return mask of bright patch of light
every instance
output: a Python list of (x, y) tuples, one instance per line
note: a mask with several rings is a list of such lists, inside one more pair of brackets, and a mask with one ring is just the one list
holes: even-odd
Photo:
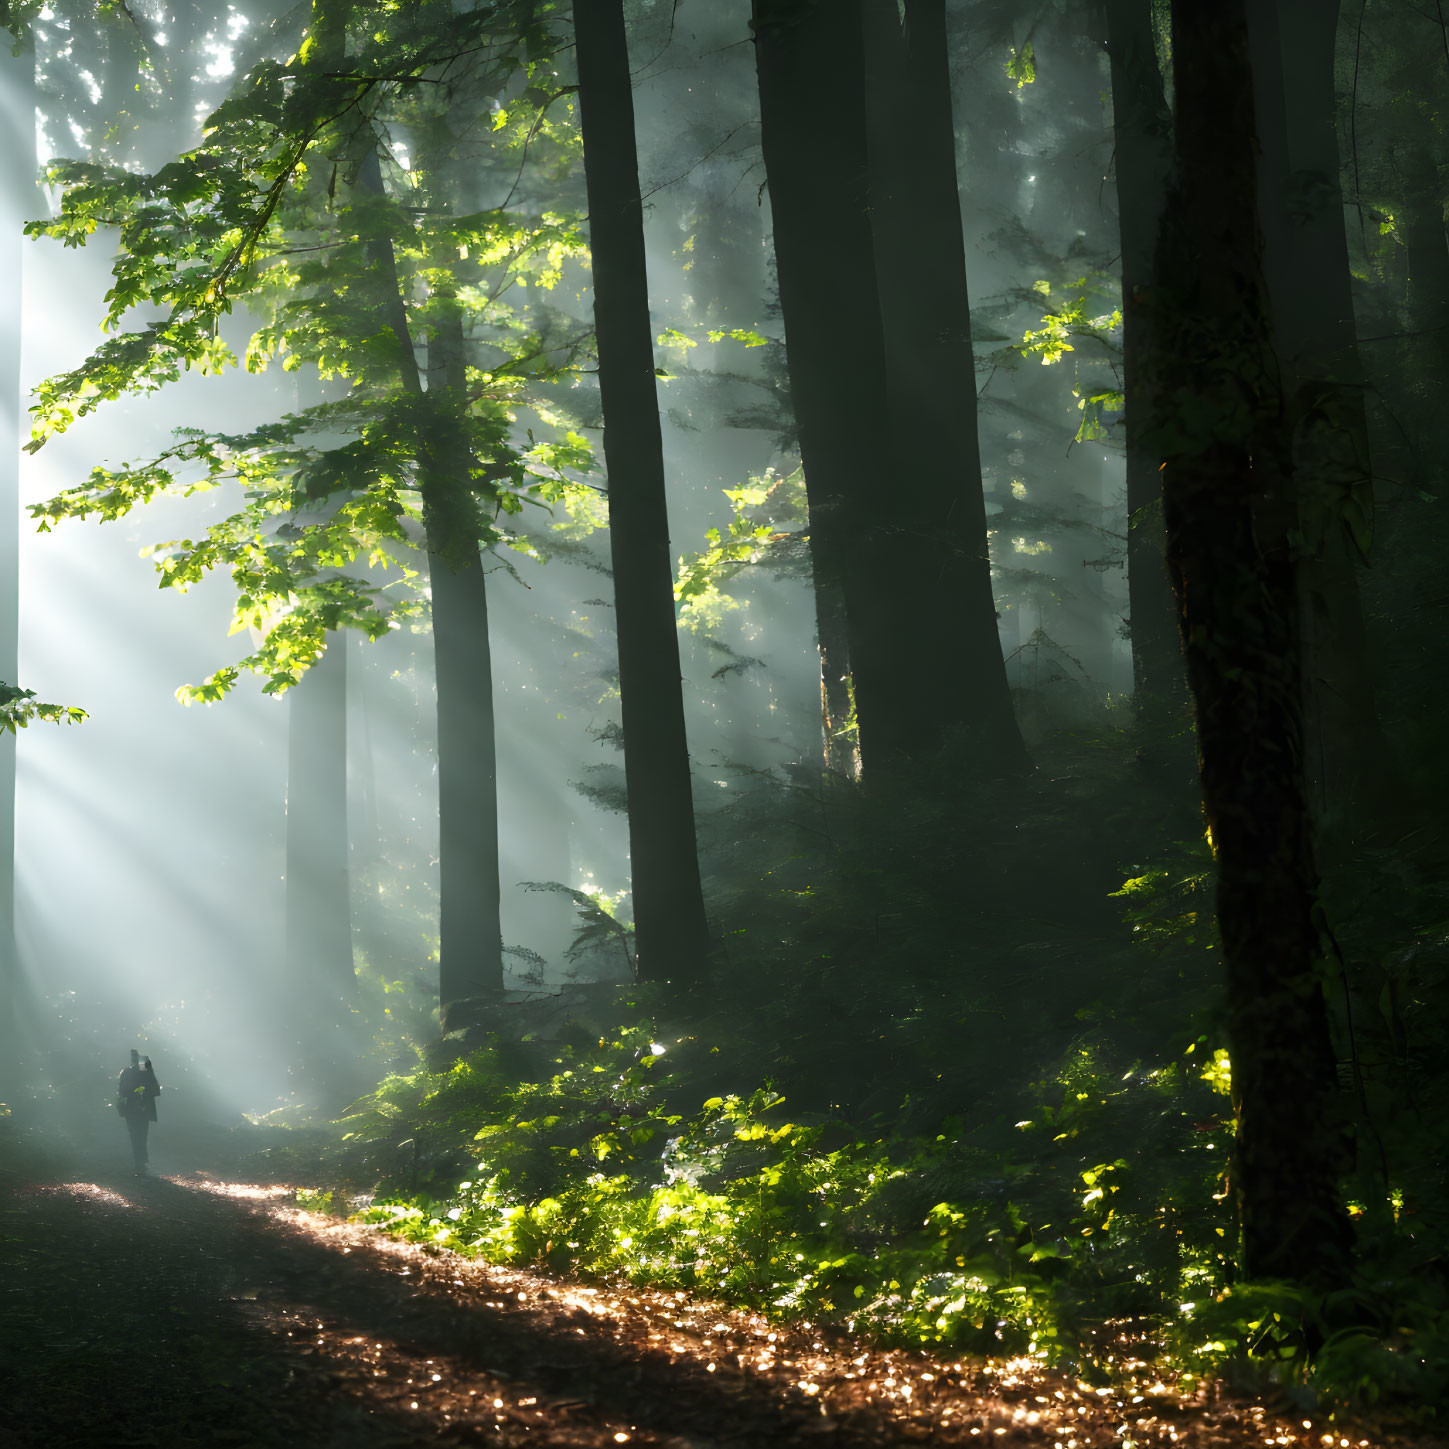
[(252, 1200), (271, 1200), (291, 1197), (295, 1189), (285, 1186), (263, 1186), (247, 1184), (212, 1181), (202, 1181), (193, 1185), (217, 1195)]
[(76, 1196), (84, 1197), (94, 1201), (103, 1202), (112, 1206), (129, 1207), (134, 1206), (128, 1199), (95, 1183), (77, 1183), (64, 1184), (61, 1190)]
[(656, 1057), (661, 1056), (665, 1054), (666, 1049), (663, 1045), (656, 1042), (657, 1043), (651, 1043), (650, 1048), (651, 1054)]

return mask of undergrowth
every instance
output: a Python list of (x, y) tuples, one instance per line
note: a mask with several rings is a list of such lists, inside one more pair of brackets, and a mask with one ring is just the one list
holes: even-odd
[[(446, 1043), (389, 1076), (345, 1114), (332, 1169), (339, 1182), (377, 1189), (362, 1217), (396, 1235), (506, 1264), (691, 1291), (891, 1343), (1039, 1359), (1100, 1380), (1127, 1369), (1279, 1389), (1321, 1409), (1382, 1403), (1423, 1419), (1449, 1397), (1442, 1151), (1417, 1152), (1414, 1124), (1379, 1110), (1411, 1073), (1428, 1101), (1442, 1088), (1422, 1053), (1441, 1012), (1427, 1006), (1449, 935), (1413, 931), (1407, 948), (1392, 941), (1423, 906), (1418, 885), (1372, 929), (1380, 966), (1344, 981), (1354, 995), (1338, 1001), (1346, 1083), (1365, 1105), (1358, 1172), (1348, 1187), (1359, 1236), (1357, 1279), (1331, 1293), (1239, 1280), (1233, 1204), (1231, 1066), (1223, 1046), (1210, 852), (1194, 820), (1146, 806), (1132, 776), (1129, 736), (1074, 735), (1027, 785), (905, 792), (885, 803), (835, 782), (748, 780), (701, 830), (723, 945), (712, 977), (688, 1008), (622, 987), (612, 1015), (587, 1014), (544, 1037)], [(1338, 892), (1389, 906), (1369, 858)], [(1372, 989), (1387, 1003), (1378, 1020), (1363, 996)]]
[[(561, 1051), (550, 1079), (502, 1087), (493, 1049), (476, 1051), (444, 1071), (390, 1078), (346, 1120), (350, 1151), (363, 1152), (406, 1124), (403, 1105), (455, 1121), (470, 1175), (380, 1195), (359, 1217), (393, 1234), (502, 1264), (698, 1292), (781, 1318), (802, 1318), (899, 1345), (1035, 1358), (1098, 1379), (1149, 1360), (1186, 1381), (1224, 1374), (1244, 1382), (1272, 1380), (1330, 1404), (1436, 1404), (1449, 1386), (1449, 1346), (1439, 1294), (1413, 1278), (1409, 1260), (1391, 1278), (1367, 1272), (1353, 1289), (1318, 1297), (1284, 1285), (1233, 1282), (1233, 1218), (1225, 1189), (1230, 1144), (1223, 1052), (1119, 1074), (1086, 1045), (1038, 1088), (1036, 1116), (1016, 1123), (1017, 1150), (997, 1153), (957, 1120), (931, 1138), (854, 1131), (838, 1118), (795, 1119), (785, 1098), (767, 1086), (678, 1109), (679, 1077), (642, 1024), (585, 1047)], [(1395, 1250), (1412, 1259), (1412, 1245), (1399, 1234)]]

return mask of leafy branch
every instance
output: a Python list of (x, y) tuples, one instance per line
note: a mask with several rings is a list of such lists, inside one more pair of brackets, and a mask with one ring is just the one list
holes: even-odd
[(79, 723), (89, 717), (87, 712), (77, 707), (60, 705), (39, 701), (33, 691), (0, 681), (0, 727), (14, 734), (35, 720), (54, 723)]

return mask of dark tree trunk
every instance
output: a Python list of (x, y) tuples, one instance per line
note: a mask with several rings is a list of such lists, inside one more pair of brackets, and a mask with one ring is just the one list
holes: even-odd
[(445, 1031), (479, 1023), (503, 993), (494, 716), (486, 583), (475, 542), (471, 562), (457, 567), (443, 548), (429, 545), (437, 699), (440, 887), (440, 1000)]
[[(465, 403), (465, 363), (461, 315), (455, 307), (440, 318), (430, 351), (429, 386), (425, 394), (399, 285), (394, 247), (383, 229), (369, 243), (371, 259), (386, 282), (383, 320), (397, 338), (400, 374), (408, 391), (431, 402), (420, 467), (432, 600), (438, 730), (440, 952), (439, 995), (445, 1032), (481, 1023), (503, 992), (498, 861), (496, 769), (491, 660), (485, 580), (479, 556), (478, 513), (472, 493), (472, 460), (462, 419)], [(369, 146), (359, 165), (356, 190), (376, 205), (384, 199), (384, 188), (375, 147)]]
[(698, 865), (674, 603), (661, 432), (658, 414), (631, 87), (622, 0), (583, 0), (574, 11), (594, 290), (594, 304), (607, 472), (638, 969), (642, 978), (681, 985), (699, 976), (710, 948)]
[(1384, 345), (1373, 352), (1376, 390), (1386, 392), (1387, 429), (1375, 441), (1385, 474), (1406, 486), (1393, 489), (1390, 504), (1379, 517), (1385, 555), (1397, 562), (1408, 556), (1427, 561), (1449, 550), (1443, 504), (1444, 458), (1443, 400), (1449, 381), (1449, 243), (1445, 223), (1445, 194), (1440, 180), (1439, 143), (1428, 112), (1396, 137), (1381, 195), (1393, 215), (1393, 235), (1386, 258), (1395, 294), (1392, 310), (1373, 326)]
[(1249, 1275), (1331, 1285), (1347, 1276), (1351, 1233), (1338, 1190), (1347, 1159), (1324, 993), (1325, 976), (1312, 831), (1304, 782), (1297, 566), (1292, 541), (1299, 520), (1257, 222), (1255, 114), (1243, 0), (1188, 0), (1173, 7), (1179, 185), (1165, 218), (1156, 314), (1164, 333), (1154, 351), (1163, 368), (1157, 438), (1163, 455), (1167, 549), (1197, 719), (1203, 796), (1218, 866), (1217, 908), (1227, 975), (1228, 1029), (1237, 1120), (1235, 1186), (1242, 1224), (1244, 1269)]
[(1397, 557), (1400, 547), (1424, 559), (1449, 553), (1449, 532), (1444, 515), (1445, 444), (1444, 437), (1444, 400), (1449, 383), (1449, 242), (1446, 238), (1445, 198), (1436, 157), (1436, 142), (1426, 123), (1409, 134), (1396, 152), (1398, 190), (1391, 198), (1395, 233), (1402, 247), (1404, 335), (1393, 349), (1393, 413), (1395, 441), (1405, 443), (1405, 457), (1390, 460), (1388, 471), (1414, 486), (1399, 491), (1389, 521), (1391, 556)]
[[(20, 383), (20, 349), (22, 314), (22, 223), (35, 215), (40, 198), (35, 186), (34, 52), (20, 56), (0, 55), (0, 118), (7, 143), (0, 158), (0, 361), (0, 681), (14, 685), (18, 682), (18, 629), (19, 471), (21, 420), (25, 415)], [(8, 1066), (18, 1059), (15, 1016), (20, 986), (14, 927), (15, 801), (16, 736), (0, 730), (0, 1055)]]
[(1442, 451), (1441, 407), (1444, 382), (1449, 378), (1449, 242), (1446, 238), (1445, 201), (1431, 136), (1420, 134), (1399, 152), (1400, 192), (1393, 198), (1395, 230), (1402, 242), (1407, 275), (1405, 297), (1409, 335), (1403, 349), (1406, 375), (1413, 400), (1410, 424), (1419, 453), (1420, 482), (1437, 481), (1436, 461)]
[(990, 774), (1015, 773), (1029, 764), (1014, 715), (1000, 643), (992, 585), (975, 403), (976, 385), (948, 62), (944, 0), (906, 0), (903, 22), (895, 0), (865, 0), (873, 229), (895, 468), (910, 483), (878, 506), (874, 535), (875, 571), (909, 607), (896, 648), (896, 663), (914, 682), (920, 714), (913, 750), (924, 752), (940, 746), (947, 731), (957, 732), (965, 755)]
[[(780, 298), (784, 318), (791, 392), (807, 486), (811, 546), (818, 598), (837, 588), (843, 596), (860, 752), (866, 775), (913, 754), (937, 731), (939, 654), (926, 674), (914, 670), (918, 634), (933, 632), (938, 622), (916, 614), (909, 577), (919, 565), (899, 561), (908, 550), (899, 535), (877, 532), (882, 518), (901, 502), (890, 446), (885, 358), (869, 206), (865, 58), (859, 3), (827, 4), (819, 0), (753, 0), (763, 151), (769, 183)], [(821, 118), (829, 116), (829, 145), (821, 146)]]
[(1250, 8), (1249, 23), (1261, 150), (1259, 195), (1264, 223), (1265, 261), (1293, 449), (1304, 553), (1300, 581), (1305, 670), (1306, 765), (1321, 823), (1331, 828), (1392, 807), (1392, 757), (1377, 716), (1373, 667), (1360, 603), (1356, 555), (1368, 550), (1373, 520), (1373, 494), (1363, 382), (1358, 362), (1348, 253), (1340, 188), (1333, 71), (1338, 5), (1327, 0), (1276, 0)]
[(1186, 699), (1185, 672), (1165, 560), (1160, 459), (1150, 445), (1151, 420), (1157, 411), (1153, 390), (1157, 375), (1148, 358), (1152, 326), (1149, 309), (1154, 250), (1173, 165), (1171, 122), (1158, 65), (1152, 21), (1152, 0), (1105, 0), (1106, 32), (1111, 74), (1123, 300), (1123, 361), (1128, 528), (1127, 567), (1135, 696), (1139, 714), (1154, 721), (1179, 712)]
[(466, 434), (466, 362), (462, 312), (456, 300), (439, 288), (432, 298), (437, 320), (429, 348), (428, 397), (432, 403), (423, 469), (423, 508), (430, 569), (438, 719), (440, 906), (440, 997), (445, 1031), (483, 1023), (503, 994), (495, 728), (487, 587), (479, 550), (479, 521), (471, 484), (475, 465)]
[(812, 552), (818, 651), (821, 677), (821, 718), (826, 768), (854, 779), (860, 776), (861, 762), (852, 694), (848, 624), (842, 586), (820, 568), (820, 554), (815, 549), (812, 529)]

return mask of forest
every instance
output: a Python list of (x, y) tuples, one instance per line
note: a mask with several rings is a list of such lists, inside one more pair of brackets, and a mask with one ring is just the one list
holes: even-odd
[(0, 1442), (6, 1445), (771, 1445), (1418, 1446), (1441, 1443), (1449, 1405), (1449, 696), (1449, 442), (1449, 16), (1424, 0), (5, 0), (0, 203)]

